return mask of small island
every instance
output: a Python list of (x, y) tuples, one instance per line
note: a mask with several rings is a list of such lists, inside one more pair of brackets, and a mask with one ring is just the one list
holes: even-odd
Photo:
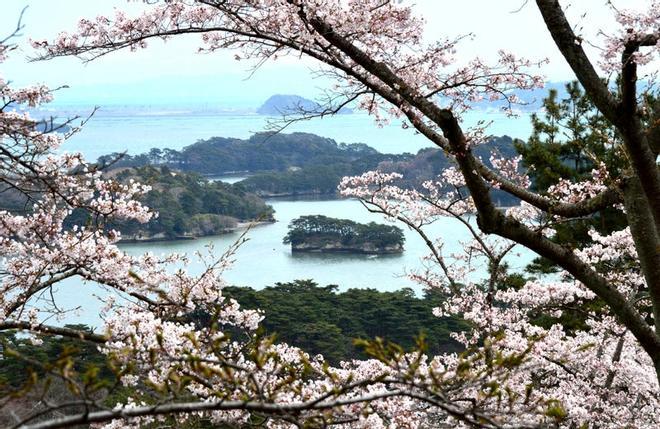
[(403, 252), (403, 246), (405, 238), (401, 229), (395, 226), (374, 223), (362, 224), (346, 219), (338, 219), (320, 215), (310, 215), (294, 219), (289, 225), (289, 230), (283, 241), (286, 244), (291, 244), (292, 251), (297, 252), (350, 253), (373, 254), (394, 254)]

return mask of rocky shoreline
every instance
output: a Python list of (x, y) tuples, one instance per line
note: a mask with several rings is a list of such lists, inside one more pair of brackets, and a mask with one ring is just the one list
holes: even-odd
[(340, 242), (333, 242), (315, 243), (304, 242), (292, 244), (291, 247), (292, 252), (326, 253), (344, 253), (367, 254), (396, 254), (401, 253), (405, 250), (402, 245), (391, 245), (383, 247), (378, 247), (371, 243), (364, 243), (359, 246), (351, 245), (345, 245)]
[(119, 243), (124, 244), (131, 244), (146, 243), (170, 241), (175, 241), (194, 240), (207, 237), (233, 233), (246, 228), (266, 224), (270, 224), (276, 222), (274, 219), (272, 220), (264, 221), (242, 222), (237, 223), (235, 227), (229, 228), (225, 228), (221, 230), (216, 230), (206, 233), (187, 234), (171, 237), (161, 233), (153, 235), (148, 235), (139, 233), (130, 235), (125, 238), (120, 238)]

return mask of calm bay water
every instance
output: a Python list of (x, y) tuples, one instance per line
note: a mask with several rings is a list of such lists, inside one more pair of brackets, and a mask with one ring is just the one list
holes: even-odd
[[(333, 284), (338, 285), (340, 291), (352, 288), (373, 288), (383, 291), (390, 291), (407, 287), (421, 294), (422, 288), (405, 275), (422, 267), (421, 258), (430, 252), (416, 232), (404, 228), (406, 240), (405, 251), (399, 255), (314, 254), (292, 253), (289, 246), (282, 243), (289, 222), (299, 216), (311, 214), (322, 214), (333, 217), (346, 218), (361, 222), (384, 222), (383, 217), (369, 213), (357, 200), (269, 200), (269, 204), (275, 208), (278, 222), (254, 226), (248, 233), (249, 240), (238, 249), (233, 267), (224, 273), (223, 277), (230, 285), (249, 286), (258, 289), (280, 282), (286, 282), (298, 279), (313, 279), (322, 285)], [(81, 323), (99, 325), (98, 312), (100, 305), (93, 295), (103, 295), (107, 293), (96, 285), (73, 279), (59, 287), (57, 295), (62, 305), (72, 308), (81, 305), (82, 310), (78, 315), (70, 314), (66, 319), (66, 323)], [(148, 251), (158, 255), (168, 253), (186, 253), (191, 256), (197, 251), (203, 251), (206, 245), (212, 244), (218, 256), (239, 238), (240, 232), (192, 240), (131, 244), (125, 244), (121, 246), (127, 253), (138, 255)], [(444, 242), (443, 253), (447, 255), (461, 250), (460, 241), (468, 239), (467, 231), (456, 219), (444, 218), (426, 228), (427, 234), (435, 238), (442, 238)], [(508, 261), (513, 268), (522, 268), (534, 258), (531, 252), (522, 249), (512, 253)], [(189, 268), (193, 272), (199, 272), (203, 269), (202, 265), (193, 261)], [(485, 270), (481, 269), (474, 276), (475, 280), (486, 275)]]
[[(277, 200), (268, 201), (275, 209), (276, 223), (255, 226), (248, 233), (249, 241), (238, 249), (233, 267), (223, 275), (228, 284), (258, 288), (298, 279), (313, 279), (322, 285), (337, 284), (342, 291), (351, 288), (375, 288), (386, 292), (409, 286), (421, 294), (421, 288), (405, 275), (423, 266), (420, 260), (429, 251), (414, 231), (405, 230), (406, 241), (405, 252), (399, 255), (292, 254), (288, 245), (281, 244), (289, 222), (298, 216), (316, 214), (349, 219), (360, 222), (383, 221), (382, 217), (370, 213), (356, 200)], [(255, 132), (263, 131), (269, 118), (252, 114), (196, 114), (168, 109), (161, 111), (150, 110), (126, 113), (115, 111), (95, 116), (80, 133), (67, 142), (63, 149), (81, 151), (90, 159), (113, 152), (143, 153), (153, 147), (179, 149), (196, 141), (214, 136), (247, 138)], [(347, 143), (358, 142), (365, 143), (385, 153), (413, 152), (430, 145), (424, 138), (395, 124), (377, 129), (369, 116), (354, 114), (297, 123), (288, 128), (286, 132), (301, 131), (313, 133)], [(64, 308), (79, 308), (80, 312), (68, 314), (61, 323), (83, 323), (98, 327), (100, 303), (94, 296), (105, 296), (108, 292), (97, 285), (71, 279), (57, 287), (57, 302)], [(174, 252), (192, 255), (211, 243), (220, 255), (239, 237), (240, 231), (229, 234), (186, 241), (160, 242), (122, 245), (123, 250), (135, 255), (147, 252), (161, 254)], [(482, 119), (494, 121), (489, 133), (524, 138), (529, 134), (528, 116), (508, 120), (499, 113), (476, 112), (465, 117), (468, 124)], [(445, 218), (428, 227), (427, 233), (433, 237), (442, 237), (444, 254), (459, 251), (461, 240), (468, 240), (467, 231), (455, 219)], [(523, 268), (534, 256), (528, 251), (522, 251), (508, 259), (513, 268)], [(193, 273), (203, 270), (202, 265), (194, 262), (189, 268)], [(474, 277), (486, 275), (484, 269)], [(237, 179), (217, 178), (233, 182)]]
[[(149, 109), (125, 113), (121, 110), (99, 111), (84, 127), (81, 132), (74, 136), (64, 145), (63, 150), (83, 152), (89, 160), (95, 160), (100, 156), (115, 152), (127, 152), (132, 155), (147, 152), (152, 148), (181, 149), (201, 139), (207, 139), (214, 136), (242, 138), (248, 138), (255, 133), (266, 130), (269, 122), (277, 119), (249, 113), (205, 112), (178, 111), (170, 109)], [(340, 143), (364, 143), (384, 153), (416, 153), (419, 149), (432, 146), (425, 138), (410, 129), (403, 129), (398, 122), (379, 128), (375, 126), (373, 118), (363, 114), (348, 114), (294, 123), (282, 132), (307, 132), (334, 139)], [(464, 126), (473, 126), (480, 120), (493, 121), (487, 132), (493, 135), (506, 135), (519, 138), (527, 138), (531, 131), (529, 117), (525, 114), (515, 118), (508, 118), (500, 112), (478, 112), (465, 114)], [(62, 111), (58, 116), (64, 117), (85, 112), (79, 109)]]

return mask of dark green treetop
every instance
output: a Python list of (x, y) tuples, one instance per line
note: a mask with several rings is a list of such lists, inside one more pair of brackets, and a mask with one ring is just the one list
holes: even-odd
[(283, 241), (286, 244), (299, 244), (312, 240), (316, 241), (339, 242), (344, 245), (357, 245), (370, 243), (377, 247), (402, 246), (405, 240), (403, 232), (399, 227), (371, 222), (367, 224), (362, 224), (346, 219), (338, 219), (320, 215), (308, 215), (294, 219), (289, 225), (289, 230)]

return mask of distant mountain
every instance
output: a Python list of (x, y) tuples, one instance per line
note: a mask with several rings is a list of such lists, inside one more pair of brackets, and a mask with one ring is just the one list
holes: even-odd
[[(276, 94), (267, 99), (257, 110), (257, 114), (274, 116), (277, 115), (287, 115), (305, 112), (307, 113), (314, 112), (319, 112), (323, 111), (323, 106), (316, 102), (297, 95), (288, 95)], [(352, 113), (352, 110), (344, 107), (338, 112), (341, 114), (347, 114)]]
[[(267, 99), (257, 110), (258, 114), (271, 116), (288, 115), (304, 112), (320, 112), (324, 109), (320, 104), (312, 100), (296, 95), (290, 95), (276, 94)], [(531, 90), (517, 90), (508, 91), (509, 95), (513, 95), (523, 102), (512, 106), (514, 109), (526, 112), (534, 112), (541, 108), (543, 99), (548, 96), (548, 91), (552, 89), (557, 91), (559, 99), (563, 98), (567, 96), (567, 92), (565, 87), (568, 82), (559, 81), (561, 82), (546, 82), (544, 88)], [(507, 106), (506, 101), (502, 100), (495, 101), (485, 100), (471, 103), (472, 108), (485, 110), (492, 109), (500, 109)], [(353, 113), (353, 109), (343, 108), (338, 112), (341, 114)]]

